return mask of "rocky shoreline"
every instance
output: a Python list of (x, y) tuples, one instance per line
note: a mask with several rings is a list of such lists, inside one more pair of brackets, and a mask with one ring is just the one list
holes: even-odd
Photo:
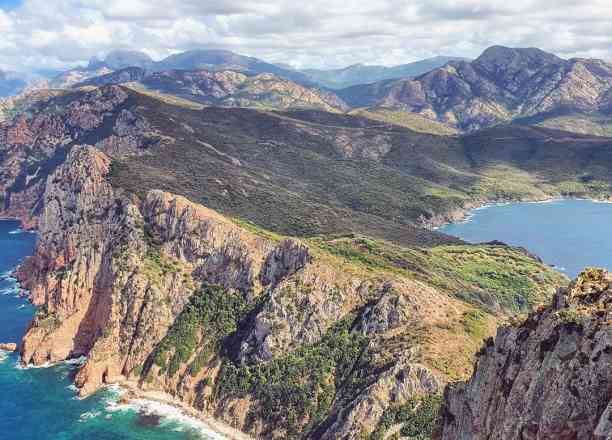
[(592, 197), (568, 197), (564, 196), (558, 197), (554, 196), (542, 198), (495, 199), (491, 200), (470, 201), (462, 207), (454, 209), (444, 214), (439, 215), (427, 220), (421, 220), (420, 225), (424, 228), (432, 230), (437, 230), (444, 226), (454, 223), (466, 221), (470, 216), (472, 211), (483, 209), (494, 206), (512, 203), (548, 203), (566, 200), (582, 200), (591, 201), (597, 203), (612, 203), (612, 195), (600, 198)]

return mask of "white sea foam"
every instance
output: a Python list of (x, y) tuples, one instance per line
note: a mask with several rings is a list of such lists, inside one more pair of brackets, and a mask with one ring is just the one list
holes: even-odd
[(87, 360), (87, 357), (85, 356), (81, 356), (81, 357), (70, 359), (63, 361), (64, 364), (69, 365), (75, 365), (80, 366), (84, 365)]
[(70, 366), (77, 365), (82, 365), (86, 361), (86, 357), (82, 356), (82, 357), (78, 358), (55, 362), (50, 362), (48, 361), (43, 364), (39, 365), (28, 364), (24, 366), (17, 362), (15, 368), (23, 370), (28, 369), (36, 369), (47, 368), (62, 365)]
[(178, 431), (184, 431), (186, 427), (200, 433), (204, 439), (211, 440), (227, 440), (227, 437), (215, 431), (206, 423), (194, 417), (189, 416), (180, 408), (173, 405), (151, 400), (143, 399), (134, 399), (128, 404), (120, 404), (115, 401), (108, 402), (106, 409), (110, 412), (121, 411), (133, 411), (148, 415), (156, 415), (160, 417), (160, 426), (171, 424), (178, 424), (170, 429)]
[(15, 365), (15, 368), (20, 370), (35, 369), (37, 369), (48, 368), (56, 364), (49, 362), (45, 362), (44, 364), (38, 365), (29, 364), (27, 365), (22, 365), (18, 360)]
[(101, 415), (102, 413), (99, 411), (92, 411), (90, 412), (86, 412), (80, 415), (79, 420), (81, 422), (83, 422), (97, 417)]
[(24, 230), (20, 229), (16, 229), (8, 232), (10, 233), (9, 234), (13, 235), (18, 234), (20, 234), (24, 232)]

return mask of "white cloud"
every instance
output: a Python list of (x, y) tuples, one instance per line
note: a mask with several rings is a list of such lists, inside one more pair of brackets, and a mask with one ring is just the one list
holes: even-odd
[(358, 62), (367, 63), (398, 64), (440, 54), (476, 57), (485, 47), (495, 44), (514, 46), (537, 46), (565, 57), (594, 56), (612, 59), (612, 47), (608, 36), (612, 34), (612, 4), (607, 0), (515, 0), (380, 0), (311, 0), (300, 5), (293, 0), (183, 0), (25, 0), (20, 7), (9, 12), (0, 11), (0, 67), (18, 70), (67, 67), (85, 63), (91, 56), (103, 54), (114, 48), (129, 48), (142, 50), (158, 59), (173, 52), (201, 47), (223, 48), (275, 62), (282, 62), (307, 67), (336, 67)]

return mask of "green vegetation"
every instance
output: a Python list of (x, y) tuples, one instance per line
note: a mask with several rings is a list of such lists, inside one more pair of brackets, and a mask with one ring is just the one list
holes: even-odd
[[(174, 375), (182, 365), (190, 360), (198, 346), (203, 345), (211, 350), (216, 350), (225, 337), (236, 331), (238, 322), (247, 310), (247, 303), (240, 293), (226, 291), (222, 287), (213, 285), (204, 285), (194, 294), (167, 334), (158, 346), (154, 354), (154, 363), (161, 367), (160, 374), (165, 372), (170, 376)], [(206, 359), (206, 351), (200, 351), (189, 371), (195, 374), (200, 370)]]
[(475, 339), (481, 340), (485, 338), (487, 329), (484, 313), (478, 310), (471, 310), (464, 313), (462, 320), (463, 327), (468, 334)]
[(313, 345), (303, 346), (284, 356), (268, 363), (249, 366), (238, 366), (226, 360), (216, 390), (218, 400), (243, 396), (249, 394), (259, 401), (258, 413), (248, 415), (252, 418), (261, 418), (268, 426), (286, 429), (288, 437), (295, 438), (315, 429), (317, 425), (325, 419), (333, 402), (341, 393), (357, 389), (364, 385), (357, 374), (367, 342), (367, 337), (350, 331), (351, 317), (347, 317), (328, 331), (321, 341)]
[(577, 309), (571, 308), (566, 308), (556, 312), (556, 317), (562, 324), (567, 325), (571, 325), (582, 326), (585, 320), (585, 317), (579, 313)]
[[(112, 168), (111, 183), (139, 195), (151, 189), (161, 189), (184, 196), (233, 218), (238, 218), (276, 234), (298, 236), (356, 233), (383, 239), (407, 246), (426, 247), (459, 242), (441, 234), (415, 227), (431, 221), (437, 222), (475, 201), (540, 199), (564, 195), (605, 198), (611, 191), (609, 143), (605, 138), (578, 137), (547, 129), (521, 126), (501, 126), (462, 136), (438, 136), (414, 132), (395, 123), (380, 123), (364, 117), (305, 110), (287, 112), (207, 107), (195, 109), (162, 101), (130, 90), (130, 109), (147, 120), (164, 141), (150, 147), (146, 155), (119, 158)], [(388, 109), (368, 109), (383, 118), (405, 116)]]
[(440, 135), (456, 135), (460, 132), (452, 127), (422, 116), (418, 114), (390, 108), (378, 107), (362, 108), (351, 111), (350, 114), (366, 117), (373, 120), (405, 127), (418, 132)]
[(145, 258), (142, 270), (146, 277), (151, 281), (159, 285), (160, 281), (165, 275), (175, 273), (181, 273), (183, 269), (181, 264), (176, 260), (169, 257), (156, 248), (150, 248)]
[(403, 248), (386, 242), (360, 237), (348, 237), (329, 240), (319, 238), (309, 240), (312, 244), (332, 254), (336, 255), (369, 272), (381, 271), (394, 273), (424, 282), (438, 288), (442, 291), (482, 307), (493, 307), (495, 302), (514, 312), (528, 309), (533, 305), (546, 299), (550, 294), (550, 286), (561, 286), (567, 282), (564, 276), (535, 260), (517, 249), (499, 245), (465, 245), (439, 246), (426, 249), (413, 249)]
[(370, 440), (380, 440), (384, 439), (387, 432), (394, 425), (401, 424), (399, 435), (415, 440), (430, 440), (435, 427), (438, 414), (442, 399), (441, 395), (429, 395), (424, 397), (414, 397), (405, 404), (395, 408), (388, 408), (383, 415), (377, 428), (370, 437)]

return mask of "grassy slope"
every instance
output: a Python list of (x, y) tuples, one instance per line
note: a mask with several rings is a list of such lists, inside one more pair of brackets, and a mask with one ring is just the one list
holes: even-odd
[(379, 107), (372, 107), (370, 108), (361, 108), (350, 111), (350, 114), (365, 117), (374, 120), (404, 127), (418, 132), (439, 135), (454, 135), (459, 134), (459, 131), (440, 122), (429, 119), (418, 114), (389, 108)]

